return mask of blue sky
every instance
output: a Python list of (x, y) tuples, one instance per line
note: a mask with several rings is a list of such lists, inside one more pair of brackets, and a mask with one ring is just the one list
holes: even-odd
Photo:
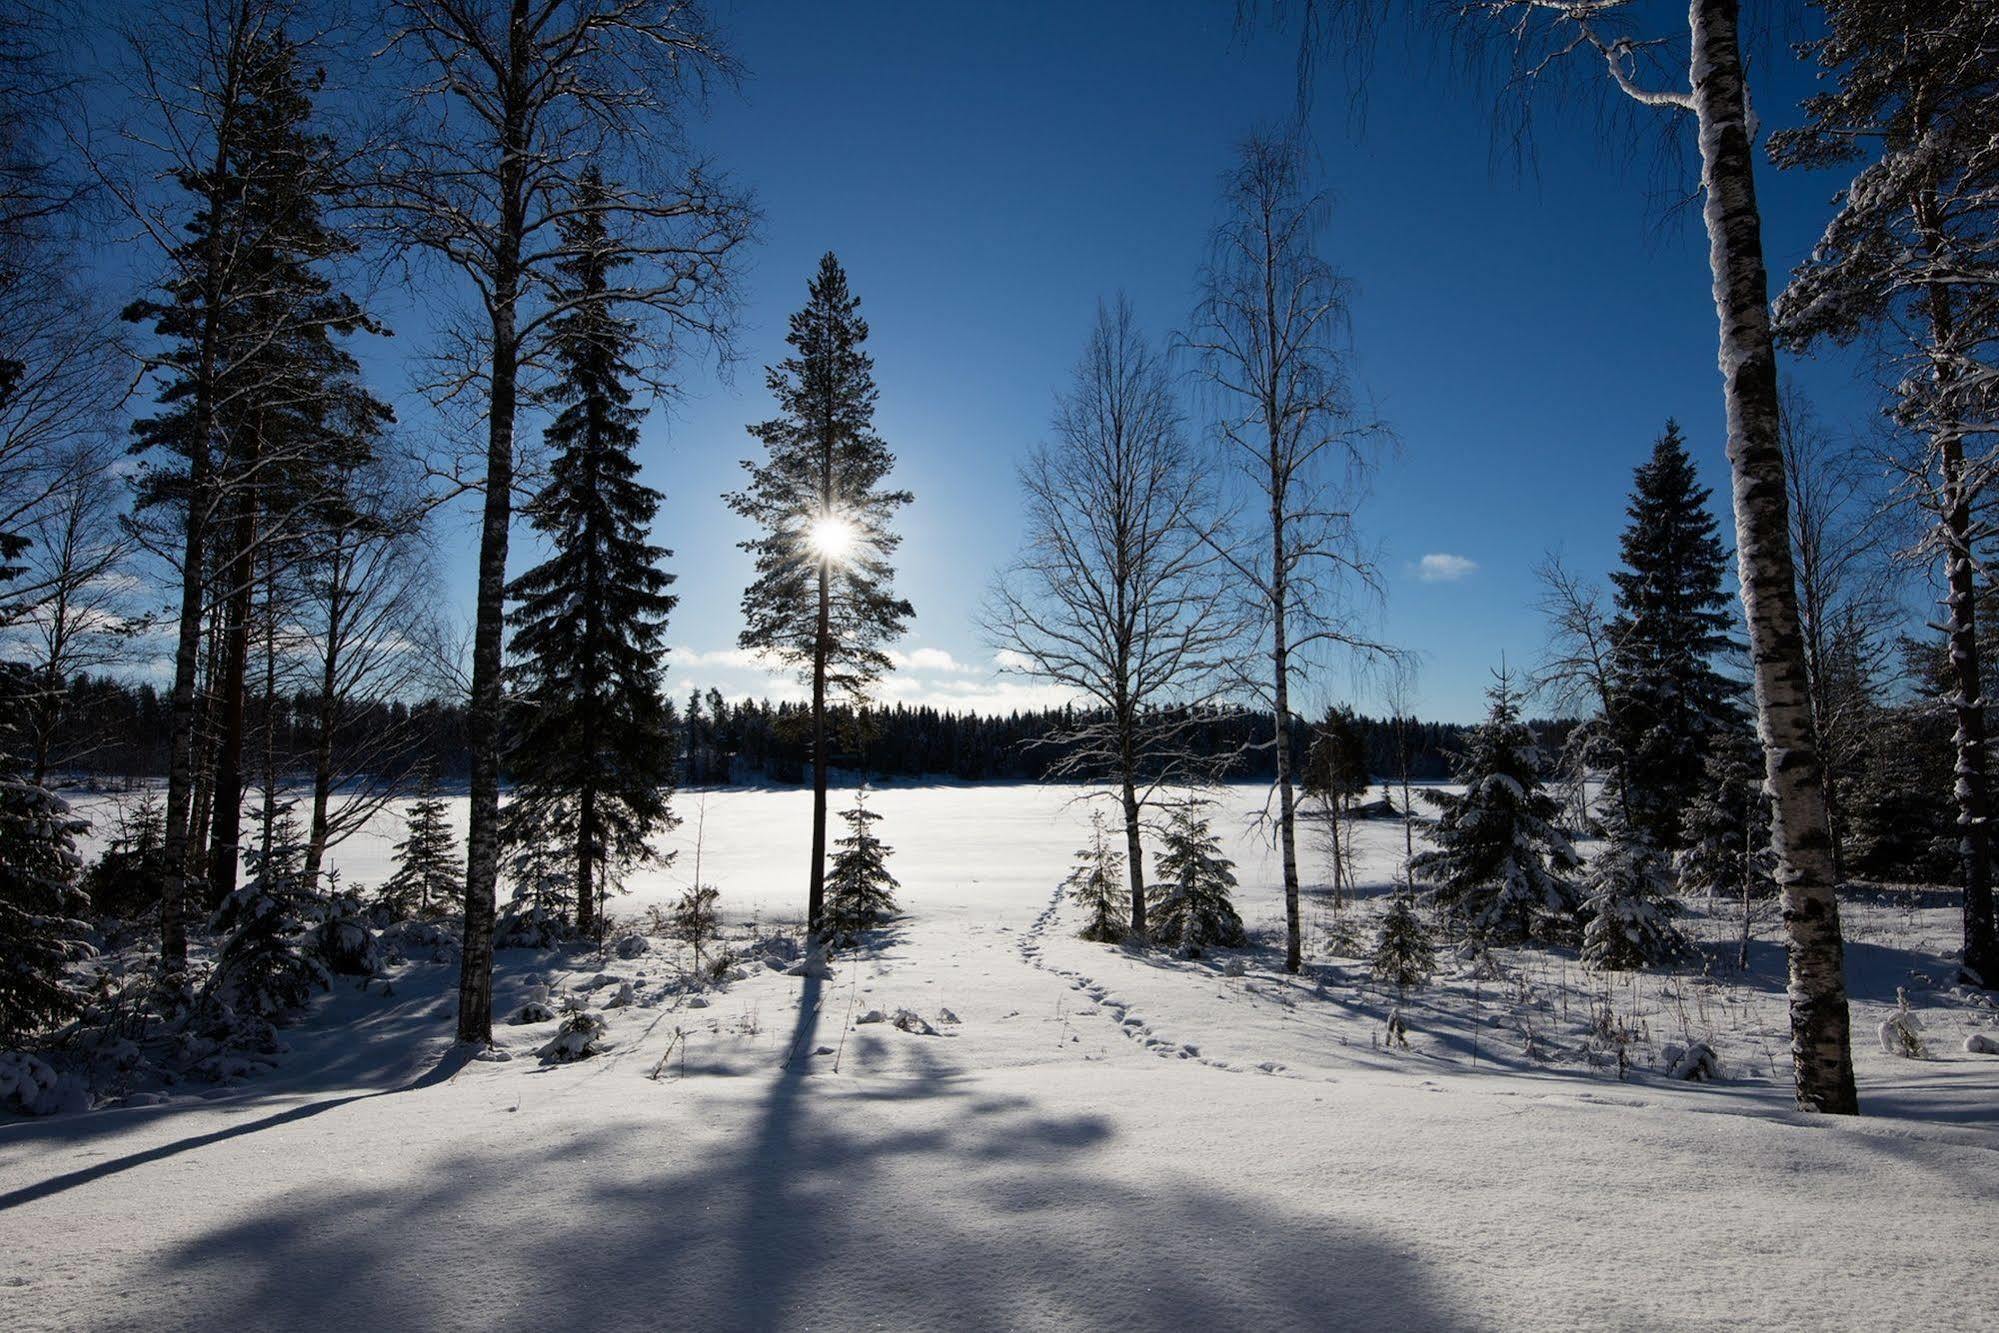
[[(672, 629), (674, 693), (715, 684), (729, 694), (786, 692), (734, 653), (745, 531), (720, 500), (753, 448), (743, 426), (770, 413), (760, 367), (782, 355), (784, 325), (822, 251), (839, 253), (871, 323), (881, 400), (878, 423), (918, 501), (905, 512), (900, 584), (918, 612), (885, 697), (987, 708), (1039, 701), (1040, 692), (992, 677), (972, 611), (1019, 537), (1015, 460), (1041, 436), (1101, 297), (1122, 289), (1159, 339), (1185, 322), (1221, 173), (1244, 132), (1293, 112), (1295, 47), (1285, 35), (1240, 40), (1224, 0), (1074, 4), (743, 3), (717, 10), (749, 75), (740, 94), (721, 92), (695, 141), (757, 193), (766, 222), (747, 269), (740, 363), (731, 382), (689, 365), (687, 401), (647, 422), (641, 460), (667, 497), (656, 536), (674, 550), (682, 601)], [(1324, 250), (1356, 283), (1357, 376), (1402, 443), (1379, 474), (1363, 520), (1387, 573), (1386, 636), (1422, 656), (1417, 708), (1428, 717), (1475, 717), (1492, 664), (1531, 664), (1541, 641), (1532, 568), (1551, 549), (1593, 574), (1613, 563), (1629, 477), (1669, 415), (1680, 419), (1707, 479), (1725, 500), (1721, 402), (1705, 245), (1688, 178), (1601, 149), (1590, 114), (1544, 115), (1531, 169), (1493, 152), (1490, 101), (1425, 52), (1389, 42), (1371, 80), (1363, 128), (1337, 85), (1321, 91), (1311, 123), (1324, 180), (1338, 200)], [(1838, 181), (1765, 172), (1760, 179), (1772, 273), (1782, 275), (1810, 249)], [(1788, 365), (1834, 429), (1861, 429), (1872, 398), (1844, 359)], [(1807, 73), (1774, 51), (1757, 88), (1765, 124), (1789, 124)], [(469, 606), (474, 532), (468, 508), (445, 515), (446, 584), (454, 605)], [(1335, 670), (1307, 698), (1380, 702)], [(422, 337), (406, 326), (396, 351)]]

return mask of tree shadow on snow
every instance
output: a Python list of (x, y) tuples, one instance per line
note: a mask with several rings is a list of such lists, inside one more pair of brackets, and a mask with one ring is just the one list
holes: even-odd
[(489, 1143), (422, 1166), (417, 1185), (300, 1184), (245, 1219), (189, 1240), (157, 1258), (159, 1289), (185, 1294), (190, 1308), (160, 1314), (210, 1327), (325, 1325), (362, 1315), (378, 1326), (775, 1328), (868, 1326), (976, 1328), (1463, 1326), (1440, 1304), (1420, 1259), (1303, 1195), (1278, 1203), (1248, 1186), (1225, 1191), (1196, 1173), (1202, 1145), (1186, 1143), (1186, 1156), (1120, 1143), (1110, 1120), (1094, 1112), (1052, 1114), (1033, 1095), (999, 1094), (946, 1063), (950, 1046), (912, 1037), (906, 1077), (859, 1079), (830, 1076), (819, 979), (807, 977), (783, 1065), (765, 1085), (691, 1082), (678, 1095), (736, 1098), (725, 1116), (696, 1104), (678, 1126), (637, 1120), (579, 1131), (556, 1147)]

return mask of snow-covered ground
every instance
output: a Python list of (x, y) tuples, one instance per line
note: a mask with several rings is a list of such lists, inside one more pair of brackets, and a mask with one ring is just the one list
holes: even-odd
[[(630, 980), (634, 1004), (607, 1009), (609, 1051), (571, 1066), (537, 1060), (552, 1025), (500, 1026), (507, 1061), (458, 1062), (449, 1052), (454, 967), (415, 961), (364, 993), (344, 984), (301, 1029), (276, 1074), (156, 1105), (0, 1125), (0, 1324), (11, 1329), (106, 1327), (844, 1328), (1323, 1327), (1989, 1326), (1999, 1321), (1999, 1058), (1964, 1053), (1968, 1032), (1999, 1033), (1999, 1010), (1947, 982), (1952, 913), (1888, 893), (1847, 904), (1862, 1120), (1814, 1120), (1789, 1109), (1780, 949), (1762, 919), (1748, 974), (1733, 969), (1733, 914), (1694, 923), (1715, 944), (1708, 968), (1605, 980), (1552, 953), (1512, 952), (1406, 997), (1409, 1050), (1384, 1047), (1388, 994), (1325, 941), (1343, 928), (1370, 935), (1371, 894), (1337, 912), (1322, 889), (1308, 905), (1309, 968), (1282, 974), (1278, 865), (1252, 822), (1262, 789), (1232, 789), (1224, 802), (1256, 948), (1186, 961), (1078, 941), (1076, 910), (1055, 896), (1086, 819), (1063, 790), (937, 786), (877, 793), (907, 917), (875, 948), (836, 959), (830, 979), (788, 976), (748, 945), (795, 921), (801, 904), (808, 795), (726, 790), (706, 797), (701, 877), (721, 887), (742, 978), (707, 990), (688, 982), (682, 946), (657, 939), (643, 955), (502, 953), (498, 1009), (510, 1015), (537, 983), (600, 1007)], [(676, 895), (691, 873), (698, 798), (686, 795), (675, 866), (639, 876), (612, 910), (629, 921)], [(1902, 986), (1922, 1019), (1931, 1059), (1884, 1055), (1873, 1035)], [(1667, 1047), (1696, 1040), (1716, 1048), (1724, 1077), (1706, 1085), (1666, 1079)], [(1400, 826), (1362, 828), (1362, 882), (1385, 885), (1401, 862)], [(337, 856), (347, 884), (380, 881), (395, 821)], [(907, 1008), (937, 1035), (860, 1019)]]

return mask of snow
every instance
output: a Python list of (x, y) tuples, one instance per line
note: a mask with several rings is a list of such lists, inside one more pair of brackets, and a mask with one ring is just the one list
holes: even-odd
[[(558, 1063), (550, 1022), (496, 1028), (502, 1061), (467, 1060), (450, 1046), (455, 968), (422, 955), (392, 972), (393, 995), (338, 980), (272, 1073), (231, 1085), (173, 1088), (166, 1103), (0, 1123), (0, 1314), (9, 1329), (328, 1326), (514, 1328), (1652, 1327), (1664, 1324), (1981, 1326), (1999, 1320), (1999, 1296), (1960, 1279), (1999, 1252), (1999, 1061), (1961, 1049), (1966, 1038), (1999, 1033), (1999, 1011), (1950, 978), (1951, 913), (1894, 896), (1847, 902), (1857, 1032), (1895, 1014), (1900, 986), (1933, 1042), (1925, 1061), (1856, 1049), (1863, 1119), (1812, 1119), (1790, 1108), (1781, 952), (1760, 926), (1750, 972), (1588, 974), (1568, 954), (1504, 949), (1401, 997), (1321, 947), (1331, 896), (1311, 894), (1307, 972), (1282, 974), (1280, 864), (1256, 826), (1263, 790), (1232, 789), (1215, 814), (1254, 944), (1192, 960), (1074, 939), (1081, 915), (1059, 892), (1088, 820), (1066, 790), (935, 786), (877, 793), (904, 913), (879, 942), (792, 977), (809, 793), (742, 790), (709, 796), (701, 878), (718, 885), (739, 980), (708, 987), (688, 975), (685, 946), (655, 936), (647, 951), (503, 952), (495, 1013), (581, 1004), (605, 1026), (592, 1054)], [(1364, 915), (1378, 910), (1401, 857), (1399, 826), (1357, 825)], [(684, 889), (691, 853), (612, 903), (628, 923)], [(346, 885), (384, 875), (371, 835), (337, 855)], [(1732, 959), (1735, 920), (1688, 921)], [(1390, 1012), (1407, 1028), (1407, 1051), (1387, 1042)]]

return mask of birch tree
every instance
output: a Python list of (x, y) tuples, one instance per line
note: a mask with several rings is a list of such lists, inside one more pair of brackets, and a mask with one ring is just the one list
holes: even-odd
[(1266, 666), (1241, 682), (1274, 715), (1275, 831), (1283, 866), (1289, 972), (1302, 966), (1294, 759), (1291, 750), (1292, 700), (1306, 669), (1336, 650), (1385, 651), (1358, 629), (1353, 593), (1377, 588), (1376, 572), (1360, 546), (1354, 513), (1373, 444), (1385, 430), (1356, 406), (1348, 369), (1350, 283), (1318, 253), (1330, 203), (1306, 178), (1302, 145), (1292, 136), (1258, 134), (1246, 139), (1223, 183), (1223, 220), (1213, 232), (1210, 257), (1200, 276), (1201, 295), (1186, 342), (1212, 398), (1223, 456), (1250, 497), (1238, 539), (1216, 545), (1255, 608)]
[(1166, 789), (1209, 781), (1229, 756), (1198, 754), (1193, 740), (1230, 684), (1239, 628), (1221, 589), (1198, 470), (1165, 362), (1149, 346), (1125, 297), (1098, 308), (1097, 321), (1067, 391), (1058, 397), (1050, 442), (1034, 449), (1019, 472), (1027, 510), (1025, 550), (997, 582), (983, 615), (987, 637), (1012, 672), (1055, 685), (1077, 697), (1073, 723), (1045, 738), (1059, 752), (1049, 777), (1109, 782), (1122, 812), (1133, 936), (1147, 935), (1142, 822)]
[[(468, 727), (472, 764), (464, 933), (457, 1030), (460, 1041), (491, 1042), (492, 943), (499, 858), (502, 668), (507, 554), (514, 500), (515, 440), (523, 383), (546, 367), (555, 323), (577, 300), (562, 295), (558, 266), (570, 253), (561, 228), (585, 206), (626, 241), (633, 262), (608, 298), (634, 314), (646, 336), (644, 369), (665, 389), (674, 354), (688, 341), (723, 343), (733, 315), (732, 260), (754, 221), (748, 202), (686, 151), (680, 125), (713, 77), (731, 77), (735, 68), (700, 7), (688, 0), (397, 0), (387, 8), (390, 50), (407, 60), (410, 112), (398, 129), (377, 202), (406, 244), (434, 258), (467, 298), (471, 313), (454, 331), (428, 387), (441, 402), (468, 401), (483, 419), (484, 447), (460, 480), (482, 494)], [(592, 162), (620, 185), (581, 205), (577, 183)]]
[[(1699, 156), (1712, 292), (1716, 307), (1740, 588), (1748, 629), (1758, 721), (1773, 802), (1772, 825), (1788, 935), (1793, 1063), (1800, 1106), (1832, 1113), (1857, 1114), (1841, 933), (1823, 775), (1815, 740), (1790, 543), (1787, 495), (1779, 432), (1777, 361), (1753, 168), (1755, 124), (1750, 108), (1739, 0), (1687, 0), (1685, 28), (1662, 18), (1648, 30), (1653, 8), (1637, 0), (1431, 0), (1413, 11), (1439, 18), (1472, 50), (1494, 51), (1510, 70), (1507, 87), (1524, 115), (1541, 85), (1557, 80), (1578, 59), (1593, 85), (1692, 126)], [(1307, 43), (1361, 50), (1388, 7), (1379, 0), (1299, 0), (1276, 8), (1301, 13)]]

